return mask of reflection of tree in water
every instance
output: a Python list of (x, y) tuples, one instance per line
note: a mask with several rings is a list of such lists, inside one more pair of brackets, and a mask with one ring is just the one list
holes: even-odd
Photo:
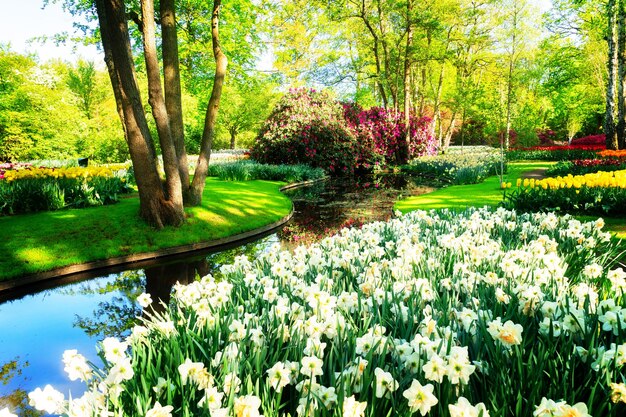
[[(123, 338), (128, 334), (143, 311), (135, 299), (144, 292), (149, 293), (153, 300), (153, 308), (157, 311), (162, 311), (162, 304), (169, 304), (173, 286), (178, 282), (182, 284), (189, 284), (198, 278), (214, 272), (222, 265), (232, 263), (236, 256), (243, 255), (254, 256), (258, 251), (267, 246), (265, 240), (256, 242), (191, 260), (155, 266), (142, 270), (126, 271), (119, 274), (113, 281), (109, 280), (101, 285), (88, 281), (75, 290), (68, 290), (67, 294), (75, 293), (86, 295), (97, 295), (106, 296), (107, 301), (98, 302), (97, 307), (89, 317), (76, 314), (74, 326), (81, 328), (90, 336), (100, 339), (107, 337), (114, 337)], [(117, 294), (110, 298), (111, 293)]]
[(84, 330), (89, 336), (108, 337), (122, 337), (126, 335), (135, 323), (136, 317), (141, 314), (141, 309), (136, 303), (136, 298), (144, 291), (145, 283), (145, 276), (143, 270), (126, 271), (119, 274), (114, 281), (108, 281), (101, 285), (87, 282), (74, 291), (83, 295), (107, 295), (113, 293), (118, 293), (107, 301), (98, 302), (98, 307), (94, 311), (92, 317), (83, 317), (77, 314), (73, 325)]
[[(23, 417), (29, 417), (39, 416), (43, 415), (28, 404), (28, 393), (23, 389), (19, 388), (6, 395), (0, 395), (0, 409), (8, 408), (13, 413)], [(22, 376), (22, 369), (30, 365), (28, 362), (20, 362), (19, 356), (13, 360), (5, 363), (0, 366), (0, 383), (5, 386), (9, 384), (14, 379), (16, 379)]]
[(234, 263), (234, 259), (238, 256), (246, 256), (252, 260), (257, 254), (261, 253), (277, 241), (274, 235), (243, 245), (230, 249), (210, 254), (205, 257), (205, 261), (207, 262), (207, 273), (200, 275), (203, 276), (208, 273), (218, 275), (219, 268), (224, 265), (228, 265)]

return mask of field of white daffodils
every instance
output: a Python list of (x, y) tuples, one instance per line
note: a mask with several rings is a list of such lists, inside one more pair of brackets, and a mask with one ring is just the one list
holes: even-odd
[(475, 209), (465, 212), (414, 212), (391, 220), (343, 230), (339, 234), (291, 252), (275, 247), (252, 260), (241, 256), (214, 276), (207, 276), (189, 286), (177, 286), (170, 306), (162, 314), (150, 313), (148, 294), (139, 297), (148, 312), (126, 340), (105, 339), (99, 347), (105, 366), (97, 370), (77, 351), (67, 351), (63, 358), (69, 378), (84, 380), (89, 389), (81, 398), (68, 398), (49, 385), (30, 394), (31, 405), (48, 413), (72, 416), (231, 416), (244, 417), (267, 416), (482, 416), (626, 416), (626, 301), (626, 272), (619, 267), (620, 245), (602, 230), (603, 221), (586, 223), (550, 214), (519, 214), (504, 210)]

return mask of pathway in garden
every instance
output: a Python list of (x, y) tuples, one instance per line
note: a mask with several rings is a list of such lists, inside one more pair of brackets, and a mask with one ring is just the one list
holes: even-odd
[(527, 171), (521, 174), (521, 178), (537, 179), (541, 179), (545, 178), (546, 174), (547, 168), (537, 168), (539, 169), (535, 169), (528, 171)]

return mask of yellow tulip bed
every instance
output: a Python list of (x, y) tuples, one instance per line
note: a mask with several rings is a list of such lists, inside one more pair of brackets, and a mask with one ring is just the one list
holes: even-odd
[(4, 171), (0, 183), (0, 214), (7, 215), (39, 211), (56, 210), (68, 207), (83, 207), (110, 204), (117, 202), (119, 194), (127, 193), (132, 190), (128, 183), (130, 176), (125, 166), (94, 166), (92, 167), (64, 167), (60, 168), (34, 167), (21, 167)]
[(103, 167), (96, 166), (94, 167), (75, 167), (49, 168), (43, 167), (12, 170), (9, 170), (4, 173), (4, 180), (8, 182), (26, 179), (48, 179), (52, 178), (59, 179), (91, 179), (96, 177), (111, 178), (116, 176), (117, 171), (109, 167)]
[[(620, 215), (626, 213), (626, 170), (604, 171), (582, 175), (571, 175), (546, 178), (538, 180), (532, 179), (518, 179), (516, 186), (513, 190), (505, 195), (505, 203), (507, 207), (523, 210), (536, 210), (538, 206), (547, 211), (576, 212), (574, 213)], [(502, 188), (513, 188), (511, 183), (503, 183)]]

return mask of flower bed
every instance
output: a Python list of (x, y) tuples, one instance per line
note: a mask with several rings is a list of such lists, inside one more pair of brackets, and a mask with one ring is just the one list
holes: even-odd
[(527, 179), (517, 181), (517, 189), (505, 196), (505, 203), (506, 207), (527, 211), (535, 210), (539, 207), (547, 211), (553, 211), (573, 213), (621, 215), (626, 214), (626, 170), (609, 172), (603, 171), (582, 175), (548, 178), (539, 180)]
[(15, 214), (59, 209), (67, 207), (82, 207), (115, 203), (118, 199), (118, 195), (132, 191), (128, 183), (129, 174), (127, 169), (100, 167), (81, 168), (77, 167), (59, 168), (38, 168), (27, 167), (19, 169), (6, 170), (0, 180), (0, 214)]
[(592, 159), (596, 157), (596, 152), (606, 149), (604, 145), (568, 145), (564, 146), (539, 146), (527, 148), (512, 149), (507, 152), (507, 159), (511, 161), (516, 160), (538, 160), (555, 161), (581, 159)]
[(17, 162), (19, 163), (4, 163), (0, 164), (0, 180), (4, 179), (5, 177), (5, 173), (8, 171), (15, 171), (32, 167), (32, 163), (21, 163)]
[(553, 176), (583, 175), (600, 171), (613, 171), (626, 169), (626, 160), (609, 158), (607, 159), (590, 159), (567, 161), (561, 161), (549, 168), (546, 172), (546, 176), (555, 177)]
[(593, 145), (606, 146), (606, 134), (600, 134), (596, 135), (591, 135), (571, 140), (571, 145)]
[(626, 158), (626, 150), (610, 150), (606, 149), (608, 150), (602, 150), (596, 154), (600, 157), (607, 158)]
[(474, 184), (482, 182), (486, 177), (497, 174), (500, 169), (500, 151), (494, 148), (477, 146), (475, 147), (450, 147), (446, 153), (434, 156), (425, 156), (417, 158), (411, 161), (409, 165), (402, 167), (404, 171), (419, 175), (430, 175), (440, 180), (446, 181), (455, 184)]
[[(188, 286), (177, 285), (171, 307), (136, 326), (127, 340), (105, 339), (99, 347), (105, 366), (94, 371), (77, 351), (66, 351), (63, 359), (70, 378), (85, 380), (90, 390), (81, 397), (67, 400), (49, 385), (28, 395), (36, 408), (53, 413), (107, 414), (130, 416), (329, 416), (411, 416), (418, 412), (438, 416), (624, 416), (626, 347), (625, 272), (612, 262), (620, 247), (601, 231), (602, 221), (586, 223), (552, 214), (520, 214), (502, 209), (493, 212), (475, 209), (465, 212), (414, 212), (396, 219), (343, 230), (338, 235), (290, 253), (275, 247), (252, 260), (242, 256), (222, 268), (218, 277), (207, 276)], [(138, 301), (146, 307), (151, 299), (145, 294)]]

